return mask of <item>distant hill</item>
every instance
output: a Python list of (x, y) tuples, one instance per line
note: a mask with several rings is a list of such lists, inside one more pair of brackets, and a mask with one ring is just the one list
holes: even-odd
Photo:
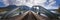
[(27, 10), (31, 9), (27, 6), (24, 5), (20, 6), (19, 6), (21, 10)]
[(6, 7), (0, 7), (0, 13), (2, 11), (11, 10), (17, 7), (16, 5), (10, 5)]
[(18, 7), (15, 5), (10, 5), (6, 7), (0, 7), (0, 9), (7, 9), (5, 8), (9, 9), (12, 9)]

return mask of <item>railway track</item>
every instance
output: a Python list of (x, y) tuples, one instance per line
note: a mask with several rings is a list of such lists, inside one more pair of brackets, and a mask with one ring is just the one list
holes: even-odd
[(6, 19), (2, 19), (5, 20), (53, 20), (51, 19), (50, 18), (39, 15), (38, 14), (33, 12), (34, 11), (29, 11), (25, 13), (24, 14), (13, 17)]

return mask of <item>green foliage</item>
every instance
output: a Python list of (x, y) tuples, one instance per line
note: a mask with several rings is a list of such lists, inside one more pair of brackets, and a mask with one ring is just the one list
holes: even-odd
[(17, 10), (15, 11), (17, 12), (26, 11), (24, 10), (19, 9)]

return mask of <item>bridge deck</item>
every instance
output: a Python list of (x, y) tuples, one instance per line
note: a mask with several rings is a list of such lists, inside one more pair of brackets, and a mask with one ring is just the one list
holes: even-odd
[(3, 19), (6, 20), (51, 20), (47, 17), (45, 17), (38, 15), (38, 14), (31, 11), (25, 13), (24, 14), (13, 17), (8, 19)]

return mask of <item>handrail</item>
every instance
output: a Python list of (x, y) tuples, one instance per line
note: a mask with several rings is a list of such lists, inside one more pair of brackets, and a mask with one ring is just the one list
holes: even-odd
[(47, 18), (49, 19), (48, 20), (50, 19), (48, 17), (46, 17), (45, 18), (46, 19), (41, 19), (44, 18), (44, 17), (44, 16), (39, 15), (36, 13), (32, 11), (33, 15), (35, 16), (37, 20), (47, 20)]

